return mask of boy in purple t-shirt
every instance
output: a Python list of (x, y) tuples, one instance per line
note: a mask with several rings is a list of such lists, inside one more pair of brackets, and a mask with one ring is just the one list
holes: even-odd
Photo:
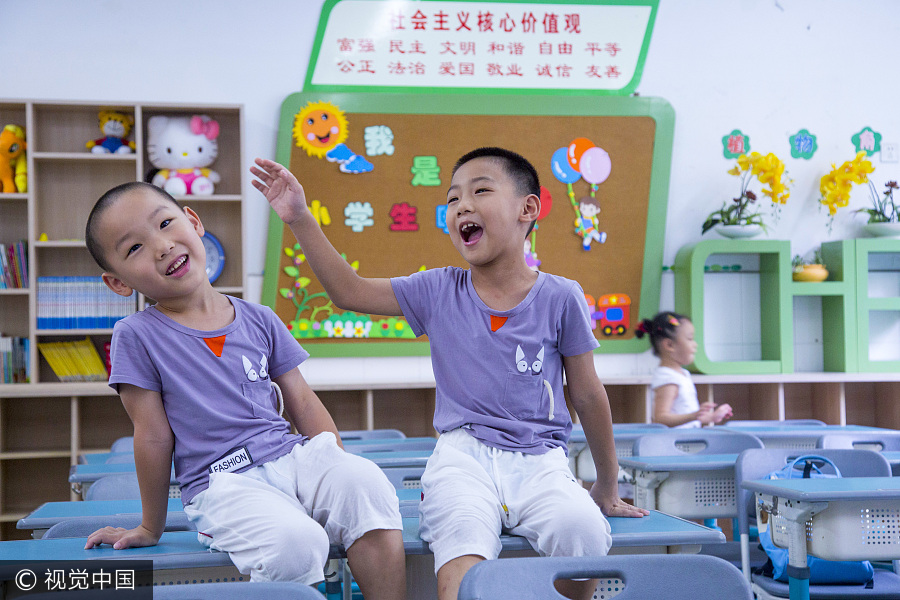
[[(330, 543), (343, 544), (360, 589), (368, 598), (405, 599), (405, 560), (397, 494), (381, 470), (371, 462), (343, 451), (333, 419), (296, 368), (308, 356), (270, 309), (219, 293), (211, 285), (205, 271), (204, 228), (197, 214), (155, 186), (135, 181), (109, 190), (94, 206), (85, 229), (89, 251), (104, 271), (102, 279), (113, 292), (127, 297), (134, 289), (157, 303), (116, 323), (112, 338), (110, 383), (118, 392), (134, 426), (135, 461), (142, 496), (142, 525), (130, 530), (106, 527), (90, 535), (85, 548), (112, 543), (115, 549), (156, 545), (164, 529), (172, 455), (187, 515), (196, 524), (202, 544), (227, 553), (241, 572), (250, 574), (253, 581), (281, 580), (313, 584), (323, 580)], [(280, 415), (278, 400), (299, 433), (292, 435), (290, 424)]]
[[(606, 555), (612, 542), (605, 516), (640, 516), (647, 513), (621, 501), (617, 491), (617, 466), (608, 399), (594, 368), (592, 350), (598, 345), (591, 331), (583, 292), (576, 282), (529, 269), (521, 246), (540, 212), (540, 188), (535, 168), (520, 155), (500, 148), (482, 148), (466, 154), (456, 163), (447, 197), (447, 224), (452, 242), (470, 269), (444, 268), (391, 279), (361, 278), (336, 252), (309, 211), (302, 187), (288, 170), (270, 160), (256, 159), (254, 184), (296, 236), (309, 263), (335, 305), (348, 310), (381, 315), (404, 315), (417, 335), (429, 335), (436, 386), (435, 426), (441, 437), (423, 475), (420, 533), (434, 552), (440, 600), (455, 600), (463, 576), (473, 564), (499, 555), (501, 530), (524, 536), (541, 555)], [(563, 396), (563, 371), (567, 378), (570, 399), (581, 419), (597, 468), (597, 479), (590, 492), (580, 486), (569, 471), (565, 450), (572, 424)], [(558, 582), (559, 589), (571, 598), (591, 597), (592, 582)]]

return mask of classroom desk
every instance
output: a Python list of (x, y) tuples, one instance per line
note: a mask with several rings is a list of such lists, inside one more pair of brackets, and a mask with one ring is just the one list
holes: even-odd
[[(166, 584), (196, 579), (205, 581), (209, 579), (246, 580), (233, 566), (226, 553), (211, 551), (202, 546), (194, 532), (165, 532), (155, 547), (113, 550), (109, 545), (84, 551), (85, 538), (68, 538), (48, 540), (20, 540), (0, 542), (0, 561), (15, 560), (20, 564), (64, 560), (153, 560), (154, 582)], [(624, 518), (609, 518), (612, 535), (612, 553), (663, 553), (698, 552), (701, 545), (725, 542), (723, 533), (655, 511), (642, 519)], [(403, 518), (403, 541), (407, 557), (408, 598), (417, 600), (436, 598), (436, 583), (433, 568), (433, 558), (427, 545), (418, 535), (418, 517), (408, 516)], [(534, 554), (525, 538), (505, 535), (501, 537), (503, 556)], [(18, 568), (0, 563), (0, 581), (10, 581)], [(344, 556), (343, 548), (334, 546), (331, 555), (337, 558)]]
[(635, 504), (641, 508), (655, 509), (684, 518), (697, 519), (732, 518), (736, 516), (736, 500), (734, 476), (734, 467), (738, 454), (688, 454), (676, 456), (634, 456), (617, 459), (621, 467), (632, 471), (635, 484)]
[[(47, 502), (17, 521), (17, 529), (32, 530), (32, 537), (39, 540), (48, 529), (59, 522), (75, 519), (89, 519), (94, 520), (99, 517), (114, 516), (133, 516), (140, 519), (141, 513), (141, 502), (138, 498), (131, 500), (87, 501), (69, 501)], [(194, 528), (185, 515), (181, 499), (168, 499), (166, 528), (170, 531), (173, 526)], [(396, 492), (401, 506), (418, 504), (421, 499), (421, 489), (405, 488), (398, 488)]]
[[(85, 493), (92, 483), (105, 476), (117, 474), (136, 473), (135, 463), (123, 463), (103, 464), (77, 464), (71, 466), (68, 480), (74, 492), (84, 497)], [(175, 477), (173, 466), (170, 472), (170, 479), (169, 498), (180, 498), (180, 486)]]
[(758, 523), (766, 523), (776, 545), (789, 548), (789, 564), (788, 569), (791, 600), (809, 600), (809, 583), (807, 567), (807, 553), (828, 560), (900, 560), (900, 537), (896, 525), (900, 512), (900, 478), (886, 477), (853, 477), (744, 481), (741, 486), (755, 493)]
[(847, 425), (843, 426), (835, 425), (818, 426), (812, 425), (793, 425), (791, 426), (765, 426), (715, 427), (720, 431), (749, 433), (759, 438), (766, 448), (777, 448), (807, 450), (815, 450), (819, 438), (831, 432), (845, 432), (886, 431), (882, 428), (853, 425)]
[[(596, 469), (583, 429), (580, 425), (575, 425), (570, 436), (569, 449), (570, 465), (574, 475), (584, 481), (593, 482), (596, 478)], [(617, 457), (627, 457), (632, 456), (633, 443), (638, 437), (655, 432), (665, 431), (669, 428), (661, 427), (657, 424), (637, 424), (613, 425), (613, 435)], [(620, 470), (619, 477), (620, 484), (625, 481), (624, 472)]]
[[(70, 468), (69, 481), (74, 491), (83, 497), (89, 486), (100, 478), (107, 475), (127, 473), (135, 473), (135, 463), (124, 463), (76, 464)], [(360, 452), (359, 455), (371, 460), (381, 468), (402, 467), (424, 467), (428, 458), (431, 454), (431, 450), (383, 450), (385, 451)], [(180, 487), (175, 477), (173, 468), (170, 475), (170, 487), (169, 498), (180, 498)]]

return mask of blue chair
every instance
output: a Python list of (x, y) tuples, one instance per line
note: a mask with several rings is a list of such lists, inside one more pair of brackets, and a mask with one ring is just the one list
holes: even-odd
[(731, 431), (724, 431), (714, 428), (684, 428), (652, 433), (638, 437), (634, 442), (633, 449), (633, 456), (675, 456), (687, 454), (735, 454), (750, 448), (763, 448), (763, 443), (756, 436), (735, 430)]
[(411, 451), (422, 450), (433, 451), (437, 442), (437, 438), (427, 437), (416, 437), (418, 438), (388, 439), (360, 440), (348, 440), (344, 442), (344, 448), (348, 453), (357, 454), (368, 452)]
[(527, 598), (538, 598), (542, 600), (565, 600), (553, 587), (557, 579), (595, 578), (600, 580), (595, 598), (614, 597), (618, 600), (645, 600), (655, 598), (670, 600), (751, 600), (752, 596), (749, 584), (734, 566), (717, 558), (700, 555), (618, 555), (601, 557), (545, 557), (511, 558), (483, 561), (473, 566), (464, 576), (458, 596), (458, 600), (521, 600)]
[(127, 473), (123, 474), (108, 475), (100, 478), (91, 485), (85, 493), (85, 500), (123, 500), (140, 499), (140, 490), (136, 473)]
[(231, 582), (227, 583), (201, 583), (176, 585), (154, 586), (150, 592), (139, 589), (134, 591), (109, 589), (103, 591), (93, 590), (69, 592), (62, 596), (57, 591), (27, 596), (31, 600), (55, 600), (62, 597), (74, 600), (89, 600), (95, 598), (115, 600), (119, 598), (126, 598), (142, 599), (151, 597), (156, 600), (323, 600), (324, 596), (310, 586), (297, 583), (281, 582)]
[[(760, 600), (783, 599), (789, 598), (789, 584), (776, 581), (760, 574), (750, 574), (749, 551), (749, 533), (751, 517), (755, 517), (755, 498), (753, 493), (742, 488), (742, 481), (761, 479), (771, 472), (783, 467), (791, 460), (802, 454), (817, 454), (831, 460), (840, 470), (843, 477), (879, 477), (890, 476), (890, 465), (882, 455), (869, 450), (823, 449), (810, 452), (793, 449), (766, 448), (746, 450), (740, 454), (735, 465), (735, 478), (738, 512), (737, 518), (742, 550), (742, 567), (747, 578), (751, 580), (753, 589)], [(809, 585), (809, 600), (839, 600), (862, 599), (895, 600), (900, 597), (900, 576), (883, 569), (876, 569), (872, 589), (866, 589), (864, 585)]]
[(387, 468), (382, 468), (382, 470), (389, 480), (393, 484), (396, 489), (421, 489), (421, 477), (424, 471), (424, 467), (391, 467)]
[(887, 451), (900, 451), (900, 431), (887, 431), (868, 432), (864, 431), (854, 432), (832, 432), (822, 435), (817, 442), (817, 448), (836, 449), (863, 449), (874, 450), (878, 452)]
[(725, 427), (758, 427), (756, 426), (773, 427), (812, 426), (826, 426), (825, 422), (815, 419), (787, 419), (785, 420), (730, 420), (723, 424)]
[(112, 443), (110, 450), (112, 452), (134, 452), (134, 440), (133, 436), (127, 436), (119, 438)]

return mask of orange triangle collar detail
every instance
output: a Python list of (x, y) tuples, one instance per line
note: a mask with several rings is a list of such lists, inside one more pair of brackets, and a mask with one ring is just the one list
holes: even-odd
[(491, 331), (495, 332), (501, 328), (505, 323), (509, 317), (501, 317), (490, 315), (490, 323)]
[(217, 357), (221, 357), (226, 337), (226, 335), (223, 335), (212, 338), (203, 338), (204, 341), (209, 348)]

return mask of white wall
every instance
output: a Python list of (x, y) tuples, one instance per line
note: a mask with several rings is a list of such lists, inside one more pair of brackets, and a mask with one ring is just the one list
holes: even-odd
[[(900, 3), (895, 0), (661, 0), (639, 94), (665, 98), (675, 108), (676, 122), (664, 263), (671, 264), (679, 247), (700, 238), (700, 226), (707, 214), (737, 194), (737, 179), (725, 173), (734, 163), (723, 158), (720, 138), (737, 127), (750, 136), (753, 150), (778, 153), (794, 181), (793, 193), (779, 223), (766, 237), (791, 240), (794, 253), (808, 253), (822, 241), (860, 236), (848, 209), (839, 218), (831, 234), (827, 234), (825, 213), (817, 209), (818, 179), (835, 163), (854, 156), (850, 136), (867, 125), (884, 135), (884, 141), (900, 143), (900, 117), (896, 111), (900, 88), (896, 64), (900, 54)], [(10, 51), (3, 65), (0, 98), (17, 99), (242, 103), (245, 107), (245, 157), (274, 156), (280, 103), (290, 94), (301, 90), (323, 0), (211, 0), (138, 2), (131, 0), (0, 0), (4, 46)], [(248, 183), (244, 191), (249, 203), (247, 268), (257, 286), (263, 269), (268, 213), (264, 200)], [(656, 362), (646, 355), (599, 358), (600, 373), (621, 374), (645, 372)], [(818, 136), (818, 151), (811, 161), (790, 159), (788, 137), (803, 127)], [(900, 178), (900, 163), (882, 164), (875, 155), (875, 182)], [(672, 307), (671, 275), (664, 277), (662, 307)], [(340, 369), (365, 375), (374, 361), (367, 360), (348, 370), (345, 360)], [(866, 204), (865, 190), (857, 190), (851, 208)], [(427, 367), (416, 363), (421, 377), (430, 377)]]

